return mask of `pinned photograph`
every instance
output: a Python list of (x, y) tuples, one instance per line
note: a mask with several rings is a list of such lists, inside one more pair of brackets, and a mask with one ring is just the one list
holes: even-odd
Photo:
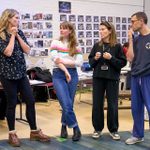
[(33, 20), (42, 20), (43, 18), (43, 14), (42, 13), (38, 13), (34, 15), (33, 16)]
[(122, 44), (126, 43), (127, 41), (127, 39), (126, 38), (122, 38)]
[(128, 18), (128, 23), (131, 23), (131, 18)]
[(74, 15), (69, 15), (69, 21), (71, 22), (75, 22), (76, 20), (76, 16)]
[(35, 49), (31, 49), (29, 55), (31, 56), (35, 56), (36, 52), (36, 50)]
[(120, 32), (118, 31), (116, 33), (118, 38), (119, 36), (120, 38)]
[(78, 41), (80, 45), (80, 46), (84, 46), (85, 44), (83, 40), (84, 39), (79, 39)]
[(28, 22), (23, 22), (22, 25), (22, 29), (28, 29)]
[(27, 14), (22, 14), (21, 17), (21, 19), (25, 20), (32, 19), (29, 17), (31, 17), (29, 13), (25, 13)]
[(85, 48), (83, 47), (81, 47), (81, 50), (84, 55), (85, 52)]
[(91, 31), (87, 31), (86, 34), (87, 39), (88, 38), (92, 37), (92, 32)]
[(86, 16), (86, 22), (92, 22), (92, 17), (90, 16)]
[(116, 17), (116, 23), (120, 23), (120, 17)]
[(28, 22), (28, 29), (33, 29), (33, 23), (32, 22)]
[(94, 39), (93, 42), (94, 44), (100, 41), (98, 40), (100, 39)]
[(93, 16), (94, 23), (95, 22), (99, 22), (99, 16)]
[(127, 23), (127, 18), (123, 17), (122, 19), (122, 23)]
[(53, 38), (53, 32), (51, 31), (44, 31), (43, 34), (43, 38)]
[(108, 22), (112, 22), (111, 23), (113, 22), (113, 17), (112, 16), (108, 16)]
[(128, 25), (128, 30), (130, 30), (131, 26), (132, 25)]
[(101, 16), (101, 22), (107, 21), (106, 20), (106, 16)]
[(86, 53), (90, 53), (92, 49), (92, 47), (86, 47)]
[(121, 43), (121, 42), (120, 38), (117, 38), (117, 43)]
[(38, 40), (37, 43), (37, 47), (42, 48), (43, 46), (43, 40)]
[(78, 24), (78, 30), (84, 30), (84, 25), (85, 24), (82, 23)]
[(120, 24), (116, 24), (116, 30), (120, 30)]
[(52, 23), (50, 22), (45, 22), (45, 28), (48, 29), (52, 29)]
[(122, 37), (126, 37), (127, 36), (126, 31), (123, 31), (122, 33)]
[(51, 14), (44, 14), (43, 17), (44, 20), (52, 20), (53, 19), (53, 15)]
[(84, 32), (83, 31), (79, 31), (78, 34), (78, 38), (84, 38)]
[(24, 34), (26, 38), (33, 38), (33, 34), (34, 33), (30, 32), (25, 31)]
[(95, 31), (93, 32), (94, 38), (98, 38), (99, 36), (99, 31)]
[(127, 27), (125, 23), (123, 26), (122, 24), (122, 30), (127, 30)]
[(43, 47), (45, 47), (49, 48), (51, 44), (52, 40), (44, 40), (43, 43)]
[(90, 39), (86, 39), (86, 46), (92, 46), (92, 40)]
[(86, 30), (92, 30), (92, 24), (86, 24)]
[(63, 14), (61, 14), (60, 17), (60, 21), (67, 21), (67, 16)]
[(93, 24), (93, 30), (99, 30), (99, 24)]
[(79, 15), (78, 18), (78, 22), (84, 22), (84, 16), (83, 15)]

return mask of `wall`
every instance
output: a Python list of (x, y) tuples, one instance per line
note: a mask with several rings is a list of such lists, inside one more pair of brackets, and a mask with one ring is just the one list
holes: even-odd
[[(130, 17), (132, 13), (133, 13), (140, 10), (142, 11), (143, 9), (143, 0), (127, 0), (125, 1), (119, 0), (76, 0), (67, 0), (65, 1), (72, 2), (72, 14), (91, 15), (106, 15), (125, 17)], [(57, 37), (58, 35), (59, 22), (58, 9), (58, 0), (44, 0), (40, 1), (34, 0), (10, 0), (8, 1), (0, 0), (0, 14), (4, 9), (9, 8), (14, 8), (21, 12), (31, 12), (35, 13), (39, 12), (46, 13), (53, 13), (54, 18), (54, 27), (55, 25), (54, 37)], [(148, 1), (150, 0), (146, 0)]]
[(147, 14), (148, 18), (148, 24), (150, 27), (150, 6), (149, 8), (150, 4), (150, 0), (144, 0), (144, 12)]
[[(120, 0), (73, 0), (66, 0), (67, 2), (71, 2), (71, 14), (78, 15), (90, 15), (107, 16), (111, 16), (130, 17), (134, 12), (139, 11), (143, 11), (143, 0), (124, 0), (126, 1)], [(58, 9), (58, 4), (59, 0), (44, 0), (40, 1), (36, 0), (10, 0), (8, 1), (0, 0), (0, 14), (4, 9), (8, 8), (12, 8), (16, 9), (22, 13), (48, 13), (53, 14), (53, 32), (54, 38), (57, 37), (58, 37), (59, 31), (59, 18), (60, 20)], [(88, 54), (86, 54), (85, 56), (84, 54), (84, 58), (87, 59)], [(150, 0), (146, 0), (148, 1)]]

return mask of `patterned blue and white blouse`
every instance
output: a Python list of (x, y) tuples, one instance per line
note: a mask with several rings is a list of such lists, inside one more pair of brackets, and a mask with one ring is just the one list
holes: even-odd
[[(6, 37), (6, 41), (1, 38), (0, 39), (0, 76), (2, 76), (7, 79), (16, 80), (21, 78), (25, 76), (26, 74), (26, 65), (23, 51), (16, 37), (15, 41), (14, 48), (12, 55), (9, 57), (3, 54), (4, 51), (9, 43), (11, 35), (9, 35), (5, 30)], [(18, 33), (23, 40), (28, 44), (28, 43), (22, 31), (20, 30), (19, 29)]]

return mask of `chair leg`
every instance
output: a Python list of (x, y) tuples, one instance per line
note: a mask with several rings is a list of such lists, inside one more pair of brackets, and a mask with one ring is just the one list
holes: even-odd
[(46, 86), (48, 98), (48, 100), (52, 99), (50, 98), (50, 94), (48, 86)]

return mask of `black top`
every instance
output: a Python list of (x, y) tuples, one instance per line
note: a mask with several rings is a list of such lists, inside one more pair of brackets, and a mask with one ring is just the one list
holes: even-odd
[[(126, 59), (125, 54), (124, 56), (123, 50), (121, 44), (117, 44), (113, 47), (109, 47), (111, 46), (107, 43), (104, 43), (101, 47), (99, 43), (95, 43), (93, 47), (89, 56), (89, 62), (91, 66), (94, 70), (93, 71), (93, 77), (100, 78), (110, 79), (115, 80), (119, 80), (119, 79), (121, 68), (125, 66), (127, 62)], [(96, 60), (94, 58), (96, 52), (100, 52), (103, 55), (104, 52), (109, 52), (112, 56), (113, 57), (109, 60), (104, 59), (101, 55), (100, 59)], [(105, 70), (104, 69), (103, 71), (102, 66), (104, 66), (104, 64), (109, 68)]]
[(132, 62), (132, 69), (131, 74), (134, 76), (143, 76), (150, 75), (150, 34), (146, 35), (140, 35), (134, 39), (136, 40), (133, 41), (134, 57), (134, 58)]
[[(0, 39), (0, 76), (2, 76), (7, 79), (15, 79), (13, 80), (19, 79), (25, 76), (26, 74), (26, 65), (23, 51), (20, 45), (18, 39), (17, 41), (17, 37), (15, 40), (14, 49), (12, 55), (9, 57), (3, 54), (4, 51), (9, 43), (11, 35), (10, 35), (6, 32), (5, 31), (6, 37), (6, 41), (1, 38)], [(19, 29), (18, 33), (23, 40), (28, 44), (26, 39), (22, 31), (20, 30)]]

